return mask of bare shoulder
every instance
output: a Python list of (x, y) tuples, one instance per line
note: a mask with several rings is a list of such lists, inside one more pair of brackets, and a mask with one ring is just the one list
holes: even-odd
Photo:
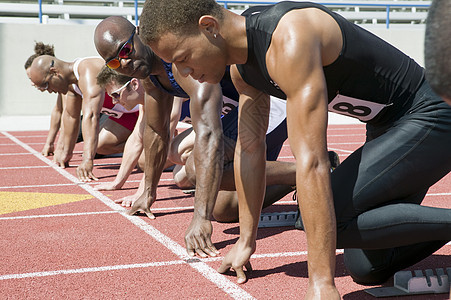
[(90, 73), (95, 75), (96, 76), (101, 70), (105, 64), (105, 62), (102, 58), (94, 57), (90, 57), (83, 59), (80, 63), (78, 69), (80, 74), (86, 74)]
[(268, 49), (267, 60), (268, 66), (276, 66), (282, 60), (294, 62), (301, 60), (307, 62), (306, 58), (316, 57), (318, 54), (323, 65), (329, 64), (337, 58), (342, 48), (342, 37), (341, 30), (338, 24), (330, 14), (318, 8), (306, 8), (293, 10), (284, 15), (279, 22), (273, 34), (270, 48)]
[(332, 16), (318, 8), (306, 8), (302, 9), (296, 9), (288, 12), (281, 18), (273, 35), (273, 41), (278, 40), (306, 40), (320, 38), (328, 34), (332, 34), (339, 33), (339, 29), (338, 25)]

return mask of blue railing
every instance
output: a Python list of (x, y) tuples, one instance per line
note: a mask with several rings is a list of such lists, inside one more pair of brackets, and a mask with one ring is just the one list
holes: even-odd
[[(138, 25), (138, 16), (139, 18), (138, 11), (138, 2), (140, 2), (144, 3), (146, 1), (144, 0), (139, 1), (137, 0), (132, 0), (134, 1), (135, 15), (135, 24)], [(39, 3), (39, 22), (42, 23), (42, 0), (39, 0), (38, 5)]]
[[(405, 4), (387, 3), (364, 3), (360, 2), (346, 3), (338, 2), (334, 3), (330, 2), (317, 2), (325, 6), (344, 7), (366, 7), (385, 8), (386, 14), (386, 27), (388, 30), (390, 23), (390, 9), (394, 7), (411, 8), (428, 8), (430, 5), (430, 3), (424, 4), (418, 4), (420, 3), (413, 4), (403, 3)], [(279, 1), (272, 2), (268, 1), (247, 1), (221, 0), (217, 0), (218, 3), (221, 3), (227, 10), (229, 7), (229, 5), (263, 5), (274, 4)], [(138, 24), (138, 2), (144, 3), (146, 0), (134, 0), (135, 12), (135, 20), (137, 26)], [(42, 0), (39, 0), (39, 22), (42, 23)]]

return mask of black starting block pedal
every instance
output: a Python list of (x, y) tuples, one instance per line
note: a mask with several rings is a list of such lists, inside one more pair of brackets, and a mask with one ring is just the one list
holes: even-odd
[(411, 271), (400, 271), (394, 274), (394, 287), (381, 287), (366, 289), (364, 291), (375, 297), (382, 297), (401, 296), (410, 295), (431, 294), (450, 293), (451, 268), (446, 268), (446, 271), (442, 268), (436, 268), (435, 272), (431, 269), (426, 269), (423, 274), (423, 270), (415, 270), (413, 275)]
[(260, 228), (269, 227), (273, 227), (294, 226), (297, 216), (297, 212), (295, 211), (291, 211), (289, 212), (283, 212), (267, 213), (263, 213), (261, 214), (258, 226)]

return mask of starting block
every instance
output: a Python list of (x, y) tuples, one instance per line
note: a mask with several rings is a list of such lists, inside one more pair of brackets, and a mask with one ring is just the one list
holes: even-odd
[(411, 295), (430, 294), (450, 293), (451, 272), (451, 268), (447, 267), (446, 270), (439, 268), (435, 269), (435, 275), (432, 269), (426, 269), (424, 274), (422, 270), (415, 270), (413, 275), (411, 271), (400, 271), (394, 274), (394, 287), (381, 287), (366, 289), (364, 291), (375, 297), (385, 297)]
[(296, 211), (293, 211), (289, 212), (284, 212), (266, 213), (262, 213), (259, 221), (258, 228), (273, 227), (294, 226), (295, 223), (297, 218), (297, 213)]

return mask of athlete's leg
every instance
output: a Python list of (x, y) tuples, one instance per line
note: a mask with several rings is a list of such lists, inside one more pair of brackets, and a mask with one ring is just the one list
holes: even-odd
[(173, 163), (177, 164), (184, 165), (191, 154), (193, 150), (195, 141), (195, 133), (193, 128), (189, 128), (180, 133), (172, 139), (168, 155), (168, 159), (172, 161)]
[(179, 188), (184, 189), (191, 189), (195, 187), (190, 181), (186, 172), (186, 167), (183, 165), (176, 165), (174, 169), (173, 170), (173, 176), (175, 183)]
[(127, 138), (129, 137), (132, 131), (123, 126), (109, 118), (104, 122), (100, 128), (99, 136), (98, 140), (97, 153), (105, 155), (117, 153), (122, 153), (124, 149)]
[[(238, 206), (238, 197), (236, 191), (227, 191), (221, 190), (218, 194), (213, 213), (213, 215), (216, 221), (226, 223), (234, 222), (238, 222), (239, 213)], [(294, 190), (293, 186), (287, 185), (273, 185), (271, 186), (267, 186), (266, 189), (265, 196), (263, 204), (263, 208), (267, 207), (271, 205), (282, 198), (286, 195)]]
[(446, 244), (449, 241), (434, 241), (430, 242), (426, 242), (394, 248), (376, 250), (348, 249), (344, 249), (344, 262), (350, 274), (354, 281), (360, 284), (381, 284), (388, 280), (394, 273), (426, 258)]
[[(431, 254), (447, 241), (451, 240), (451, 210), (421, 206), (420, 204), (428, 188), (448, 173), (451, 169), (451, 110), (444, 102), (430, 94), (427, 87), (423, 87), (410, 110), (390, 127), (382, 128), (383, 134), (375, 134), (375, 138), (369, 141), (341, 164), (332, 175), (332, 183), (338, 227), (337, 246), (341, 248), (361, 248), (372, 251), (346, 250), (346, 263), (357, 282), (377, 283), (385, 280), (395, 272), (415, 263)], [(382, 261), (378, 257), (386, 256), (388, 252), (390, 259)], [(361, 264), (362, 257), (366, 257), (368, 264)], [(370, 130), (369, 136), (375, 132)]]

